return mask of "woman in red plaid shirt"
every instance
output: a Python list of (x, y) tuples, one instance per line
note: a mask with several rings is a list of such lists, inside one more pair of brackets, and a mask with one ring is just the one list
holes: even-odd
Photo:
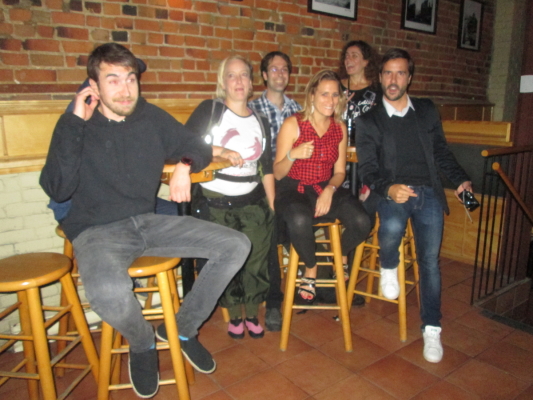
[(304, 107), (302, 111), (285, 120), (280, 130), (277, 141), (277, 153), (274, 165), (274, 176), (278, 181), (275, 204), (276, 211), (286, 223), (290, 240), (306, 267), (298, 293), (303, 301), (312, 303), (316, 298), (315, 282), (317, 270), (313, 224), (339, 219), (345, 228), (342, 238), (343, 263), (347, 269), (347, 254), (366, 238), (371, 228), (369, 218), (359, 200), (350, 194), (349, 190), (340, 187), (345, 178), (347, 139), (347, 129), (341, 118), (346, 102), (346, 98), (341, 90), (339, 77), (334, 71), (324, 70), (315, 75), (306, 86)]

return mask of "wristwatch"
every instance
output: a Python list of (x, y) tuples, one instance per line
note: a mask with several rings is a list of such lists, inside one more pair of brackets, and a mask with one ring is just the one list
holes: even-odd
[(187, 157), (182, 157), (180, 161), (183, 164), (188, 166), (192, 166), (193, 162), (193, 160), (191, 158)]

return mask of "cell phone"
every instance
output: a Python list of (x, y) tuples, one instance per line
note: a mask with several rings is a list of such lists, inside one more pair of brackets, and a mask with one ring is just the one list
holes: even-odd
[(478, 201), (475, 197), (473, 193), (467, 190), (464, 190), (461, 194), (460, 196), (466, 209), (471, 212), (477, 209), (480, 205)]

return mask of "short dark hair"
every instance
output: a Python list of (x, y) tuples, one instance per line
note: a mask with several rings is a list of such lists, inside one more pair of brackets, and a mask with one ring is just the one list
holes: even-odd
[(373, 84), (379, 83), (378, 70), (378, 57), (377, 53), (372, 46), (370, 46), (367, 42), (360, 40), (353, 40), (346, 43), (343, 48), (341, 52), (340, 62), (339, 69), (339, 74), (341, 79), (349, 78), (346, 70), (345, 61), (347, 52), (349, 48), (354, 46), (359, 48), (363, 56), (364, 60), (369, 61), (364, 71), (366, 80), (367, 80)]
[(407, 60), (408, 66), (409, 75), (413, 77), (415, 66), (414, 62), (409, 53), (405, 50), (398, 48), (392, 48), (387, 51), (383, 56), (380, 63), (379, 67), (380, 75), (383, 71), (383, 68), (386, 63), (391, 60), (401, 58)]
[[(260, 67), (261, 77), (263, 72), (267, 73), (268, 71), (268, 67), (270, 63), (273, 59), (274, 57), (278, 56), (284, 59), (287, 64), (287, 65), (289, 72), (289, 76), (292, 72), (292, 63), (288, 55), (280, 51), (272, 51), (265, 55), (261, 61)], [(263, 78), (264, 84), (266, 87), (267, 82)]]
[(100, 64), (105, 63), (113, 65), (119, 65), (125, 67), (130, 67), (137, 77), (139, 79), (139, 67), (136, 59), (132, 52), (122, 45), (115, 43), (106, 43), (95, 48), (90, 55), (88, 60), (87, 69), (88, 76), (96, 82), (98, 82), (98, 78), (100, 70)]

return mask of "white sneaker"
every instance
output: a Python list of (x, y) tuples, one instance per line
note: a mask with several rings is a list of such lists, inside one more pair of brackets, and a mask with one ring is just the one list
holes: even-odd
[(387, 269), (381, 268), (380, 271), (381, 276), (380, 281), (381, 290), (384, 297), (390, 300), (394, 300), (398, 298), (400, 290), (398, 281), (398, 277), (397, 268), (391, 269)]
[(423, 355), (426, 361), (433, 363), (437, 363), (441, 361), (443, 356), (443, 349), (440, 338), (441, 327), (430, 326), (428, 324), (423, 331), (424, 346)]

